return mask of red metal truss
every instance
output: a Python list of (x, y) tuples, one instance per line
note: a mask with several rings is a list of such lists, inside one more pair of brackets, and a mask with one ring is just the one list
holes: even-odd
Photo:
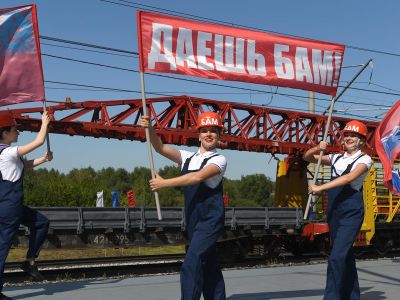
[[(295, 111), (273, 109), (267, 107), (198, 98), (186, 96), (173, 96), (158, 98), (148, 98), (147, 102), (153, 124), (164, 143), (189, 146), (198, 145), (198, 140), (196, 130), (197, 115), (204, 111), (214, 111), (219, 113), (224, 123), (226, 131), (222, 137), (220, 148), (245, 151), (277, 153), (297, 155), (303, 152), (311, 146), (316, 144), (323, 138), (327, 116)], [(140, 126), (140, 118), (143, 112), (141, 99), (130, 100), (69, 102), (48, 106), (51, 116), (50, 132), (54, 133), (105, 138), (145, 141), (145, 132)], [(21, 125), (20, 130), (38, 131), (40, 127), (40, 114), (42, 107), (11, 110)], [(328, 141), (331, 145), (329, 150), (339, 150), (341, 146), (340, 142), (342, 138), (340, 130), (349, 119), (334, 117), (329, 127)], [(368, 134), (366, 151), (371, 154), (375, 154), (373, 139), (373, 134), (378, 123), (374, 122), (365, 122), (368, 128)]]

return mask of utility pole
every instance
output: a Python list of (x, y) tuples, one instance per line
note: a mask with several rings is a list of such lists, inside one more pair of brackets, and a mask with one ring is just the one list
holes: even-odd
[(309, 91), (308, 93), (309, 99), (309, 112), (311, 113), (315, 113), (315, 108), (314, 93), (313, 91)]

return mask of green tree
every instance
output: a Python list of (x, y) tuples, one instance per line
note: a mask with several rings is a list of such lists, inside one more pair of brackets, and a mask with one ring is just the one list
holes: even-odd
[(155, 206), (155, 202), (153, 201), (154, 197), (152, 192), (149, 186), (149, 181), (151, 178), (151, 174), (150, 169), (143, 167), (135, 167), (135, 168), (131, 177), (133, 180), (133, 190), (135, 191), (137, 206)]
[[(25, 194), (25, 203), (32, 206), (51, 206), (55, 207), (76, 206), (91, 207), (95, 206), (96, 192), (103, 190), (104, 194), (105, 206), (111, 206), (111, 191), (119, 191), (120, 206), (127, 206), (127, 191), (132, 189), (135, 193), (137, 206), (155, 206), (154, 195), (149, 186), (151, 176), (150, 169), (143, 167), (136, 167), (131, 173), (123, 169), (105, 168), (97, 171), (90, 167), (89, 168), (75, 169), (66, 174), (53, 170), (42, 169), (26, 170), (24, 182)], [(272, 206), (271, 195), (275, 185), (269, 178), (262, 174), (242, 176), (240, 180), (231, 180), (224, 177), (224, 193), (228, 193), (230, 206)], [(161, 206), (184, 206), (182, 188), (166, 188), (159, 191)], [(180, 175), (180, 170), (178, 166), (167, 166), (159, 170), (159, 175), (165, 178), (172, 178)]]
[[(173, 188), (166, 188), (159, 191), (160, 199), (160, 205), (163, 206), (183, 206), (184, 204), (182, 189), (180, 187), (177, 187)], [(180, 168), (177, 166), (167, 166), (160, 170), (158, 174), (162, 177), (167, 179), (168, 178), (173, 178), (179, 176), (180, 176)]]
[(271, 205), (270, 201), (270, 197), (273, 187), (272, 181), (263, 174), (256, 174), (252, 175), (242, 176), (240, 182), (239, 180), (238, 186), (239, 198), (244, 199), (253, 200), (259, 206), (269, 206)]

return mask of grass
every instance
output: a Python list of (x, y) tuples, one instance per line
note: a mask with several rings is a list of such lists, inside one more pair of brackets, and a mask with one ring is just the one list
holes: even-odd
[[(185, 246), (182, 245), (172, 246), (146, 247), (115, 248), (100, 248), (58, 249), (60, 248), (52, 249), (42, 249), (38, 260), (48, 260), (71, 259), (83, 258), (104, 257), (126, 256), (147, 255), (174, 254), (185, 253)], [(7, 262), (23, 261), (25, 258), (27, 248), (14, 248), (11, 249), (7, 258)]]

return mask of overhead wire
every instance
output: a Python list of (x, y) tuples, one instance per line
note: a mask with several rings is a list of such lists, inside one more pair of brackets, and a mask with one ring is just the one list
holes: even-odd
[[(288, 97), (293, 97), (303, 99), (308, 99), (308, 96), (297, 95), (285, 93), (277, 92), (248, 88), (216, 83), (197, 80), (186, 78), (181, 78), (169, 75), (153, 73), (147, 73), (146, 75), (171, 79), (184, 81), (204, 84), (221, 87), (235, 89), (268, 94), (273, 94)], [(41, 54), (44, 56), (81, 63), (86, 64), (102, 67), (131, 72), (136, 73), (140, 73), (140, 71), (138, 70), (120, 67), (114, 66), (82, 60), (66, 57), (60, 56), (44, 53)], [(345, 103), (354, 104), (376, 106), (376, 104), (368, 104), (359, 102), (347, 101)], [(318, 97), (314, 97), (315, 100), (330, 102), (330, 99), (326, 99)], [(384, 107), (386, 105), (381, 105)]]
[[(121, 53), (127, 53), (131, 55), (138, 55), (138, 53), (134, 51), (131, 51), (120, 49), (97, 45), (80, 42), (51, 37), (45, 36), (40, 36), (41, 39), (49, 40), (58, 42), (71, 44), (94, 48), (99, 49)], [(394, 93), (374, 90), (366, 89), (362, 89), (354, 87), (349, 87), (349, 90), (355, 90), (374, 93), (379, 93), (387, 95), (400, 96), (400, 93)], [(163, 74), (161, 77), (172, 78), (179, 80), (186, 80), (180, 78), (168, 76)], [(305, 96), (291, 95), (291, 96), (299, 98), (309, 98)], [(360, 103), (348, 101), (343, 101), (345, 102), (355, 104), (363, 104), (365, 103)], [(329, 99), (315, 98), (316, 100), (329, 101)], [(204, 84), (208, 84), (213, 85), (213, 83), (197, 81)], [(283, 96), (290, 96), (290, 94), (280, 94)], [(192, 82), (196, 82), (196, 80), (189, 80)], [(269, 93), (266, 91), (260, 91), (264, 93)], [(45, 55), (50, 56), (52, 55), (46, 54), (42, 54)], [(96, 64), (99, 66), (102, 66), (102, 64)], [(63, 59), (61, 56), (57, 58)], [(157, 76), (156, 74), (152, 74), (153, 76)], [(128, 71), (122, 68), (121, 70)], [(51, 56), (55, 58), (58, 56)], [(339, 85), (340, 88), (344, 86)], [(254, 91), (253, 88), (249, 90)], [(83, 63), (83, 61), (79, 61), (79, 62)], [(89, 63), (91, 64), (95, 64), (97, 63)], [(117, 69), (119, 67), (113, 67)], [(78, 61), (71, 59), (73, 61)], [(386, 87), (385, 87), (387, 89), (391, 89)], [(279, 95), (279, 93), (274, 93)], [(377, 84), (374, 85), (378, 86)], [(106, 66), (109, 67), (111, 66)]]
[[(92, 85), (73, 83), (63, 82), (59, 81), (45, 80), (45, 83), (59, 84), (62, 85), (75, 86), (88, 88), (95, 89), (100, 89), (104, 91), (123, 92), (141, 94), (141, 91), (137, 90), (133, 90), (114, 88), (109, 87)], [(378, 119), (378, 117), (375, 117), (365, 116), (357, 114), (353, 114), (346, 112), (345, 113), (341, 113), (342, 115), (346, 115), (366, 118), (370, 120)], [(166, 92), (160, 93), (160, 92), (146, 91), (146, 94), (160, 96), (170, 97), (172, 95), (168, 95)], [(256, 106), (261, 106), (270, 108), (279, 109), (289, 109), (286, 107), (267, 105), (259, 104)], [(322, 110), (316, 110), (315, 114), (316, 113), (321, 113), (324, 111)], [(256, 104), (250, 103), (248, 104), (252, 105)], [(45, 87), (48, 88), (55, 88), (53, 87)], [(239, 103), (234, 101), (233, 101), (235, 103)], [(321, 107), (323, 106), (318, 106)]]
[(115, 48), (103, 46), (81, 42), (52, 37), (40, 35), (40, 39), (42, 39), (56, 42), (65, 43), (81, 46), (105, 50), (122, 53), (134, 55), (139, 55), (139, 53), (138, 52), (126, 50)]
[[(245, 25), (204, 17), (199, 16), (192, 14), (181, 12), (174, 10), (168, 9), (150, 5), (143, 4), (131, 1), (123, 0), (116, 0), (117, 2), (109, 0), (98, 0), (101, 2), (130, 7), (137, 8), (145, 8), (150, 11), (154, 12), (163, 13), (167, 12), (175, 16), (186, 16), (196, 20), (201, 20), (223, 25), (229, 25), (242, 28), (260, 31), (263, 32), (276, 34), (285, 36), (298, 38), (310, 40), (316, 40), (313, 38), (297, 35), (279, 32), (271, 30), (266, 30), (262, 28)], [(387, 51), (379, 50), (363, 47), (358, 46), (354, 46), (347, 44), (343, 44), (348, 48), (361, 51), (368, 52), (385, 55), (400, 57), (400, 53), (396, 53)]]
[[(76, 86), (89, 87), (91, 88), (62, 88), (52, 87), (46, 86), (46, 89), (52, 89), (57, 90), (57, 89), (77, 91), (86, 90), (84, 91), (106, 92), (111, 91), (116, 92), (131, 93), (135, 93), (140, 94), (141, 92), (137, 90), (132, 90), (112, 88), (108, 87), (100, 86), (87, 85), (71, 83), (55, 81), (46, 81), (44, 82), (49, 83), (67, 85)], [(185, 94), (185, 91), (156, 91), (158, 92), (152, 91), (146, 91), (146, 94), (161, 96), (165, 96), (169, 97), (172, 95), (181, 94)], [(195, 95), (210, 94), (233, 94), (238, 95), (236, 94), (248, 95), (248, 93), (216, 93), (193, 92), (191, 93)], [(343, 112), (342, 114), (347, 115), (358, 116), (358, 117), (361, 115), (352, 114), (348, 113), (348, 110), (343, 110), (343, 111), (334, 109), (334, 112)], [(263, 104), (259, 105), (272, 108), (283, 109), (288, 109), (285, 107), (273, 106), (269, 104)], [(324, 108), (322, 105), (316, 105), (319, 107)], [(319, 110), (318, 112), (323, 112), (323, 110)], [(373, 118), (378, 118), (377, 116)], [(296, 100), (298, 99), (293, 99)]]
[[(63, 82), (59, 81), (45, 80), (45, 83), (49, 83), (65, 85), (76, 86), (91, 88), (100, 89), (104, 91), (112, 91), (121, 92), (136, 93), (140, 94), (142, 92), (138, 90), (132, 90), (115, 88), (100, 86), (82, 84), (72, 83)], [(146, 94), (150, 94), (169, 97), (172, 96), (169, 94), (173, 94), (176, 95), (176, 92), (156, 92), (146, 91)], [(46, 87), (48, 88), (52, 88), (52, 87)], [(266, 105), (262, 105), (260, 106), (264, 106)], [(273, 106), (269, 106), (267, 107), (271, 107)], [(53, 87), (54, 90), (55, 88)]]
[[(114, 88), (101, 86), (82, 84), (74, 83), (70, 83), (58, 81), (49, 80), (45, 80), (45, 83), (50, 83), (63, 85), (76, 86), (89, 88), (100, 89), (110, 91), (123, 92), (136, 93), (140, 94), (141, 92), (142, 91), (134, 90), (130, 90), (126, 89)], [(159, 96), (167, 96), (165, 97), (171, 96), (166, 94), (155, 92), (150, 92), (146, 91), (146, 94), (153, 94)]]
[[(295, 35), (273, 31), (245, 25), (208, 18), (195, 15), (158, 7), (125, 0), (116, 0), (120, 2), (120, 4), (114, 1), (106, 0), (100, 0), (98, 1), (119, 5), (132, 7), (137, 8), (145, 8), (151, 11), (164, 13), (167, 12), (173, 15), (186, 16), (196, 20), (200, 20), (202, 21), (206, 20), (218, 24), (228, 25), (265, 32), (288, 36), (293, 37), (313, 40), (313, 38)], [(400, 57), (400, 54), (391, 52), (373, 49), (345, 44), (346, 47), (351, 49), (392, 56)], [(381, 94), (400, 96), (400, 94), (371, 90), (352, 87), (348, 87), (348, 89), (370, 92), (375, 93), (383, 93)], [(347, 66), (350, 67), (357, 67), (357, 65)], [(340, 85), (339, 85), (339, 87), (345, 87)], [(350, 103), (349, 100), (345, 102)], [(363, 103), (362, 103), (364, 105), (368, 105)]]
[[(99, 49), (111, 51), (121, 53), (127, 53), (131, 55), (139, 55), (139, 53), (138, 52), (120, 49), (109, 47), (86, 43), (68, 40), (57, 38), (46, 36), (40, 36), (41, 39), (49, 40), (59, 42), (77, 45)], [(374, 90), (366, 89), (362, 89), (354, 87), (349, 87), (350, 90), (356, 90), (369, 92), (376, 93), (380, 93), (388, 95), (400, 96), (400, 93), (393, 93)], [(343, 87), (345, 86), (339, 85), (339, 87)], [(101, 1), (106, 1), (104, 0), (98, 0)], [(377, 84), (374, 85), (378, 86)], [(390, 88), (385, 88), (388, 89)]]
[[(59, 84), (62, 85), (75, 86), (91, 88), (100, 89), (106, 91), (111, 91), (135, 93), (140, 94), (141, 92), (142, 91), (134, 90), (120, 89), (107, 87), (103, 86), (87, 85), (83, 84), (71, 83), (57, 81), (45, 80), (45, 83)], [(146, 91), (146, 94), (169, 97), (172, 96), (163, 93), (148, 91)], [(256, 105), (259, 106), (266, 107), (276, 109), (283, 109), (288, 110), (287, 107), (278, 106), (264, 105), (260, 104), (262, 105)], [(358, 117), (361, 115), (357, 115), (349, 113), (345, 115), (358, 116)], [(316, 113), (321, 113), (324, 111), (320, 110), (316, 110), (315, 114)], [(372, 120), (372, 117), (365, 117), (367, 118)], [(233, 101), (234, 103), (243, 104), (238, 102), (237, 102)], [(256, 104), (250, 103), (248, 104), (250, 105), (254, 105)], [(49, 88), (51, 87), (46, 87)]]
[(42, 42), (41, 45), (49, 46), (54, 47), (61, 48), (70, 49), (87, 52), (95, 53), (99, 53), (109, 55), (119, 56), (123, 57), (138, 58), (137, 55), (133, 54), (129, 55), (124, 54), (114, 53), (102, 51), (95, 50), (89, 49), (85, 49), (74, 47), (58, 45), (51, 44)]
[[(293, 37), (307, 39), (312, 39), (312, 38), (301, 36), (284, 33), (268, 30), (263, 29), (255, 27), (243, 25), (235, 23), (218, 20), (214, 19), (176, 11), (176, 10), (167, 9), (158, 7), (125, 0), (116, 0), (127, 4), (118, 3), (114, 1), (106, 0), (98, 0), (102, 2), (106, 2), (118, 5), (127, 6), (138, 8), (144, 7), (148, 9), (152, 10), (156, 12), (168, 12), (173, 15), (186, 16), (196, 19), (201, 20), (205, 20), (210, 21), (217, 24), (232, 25), (243, 28), (251, 29), (260, 31), (265, 32), (288, 36)], [(364, 51), (367, 51), (375, 53), (391, 55), (400, 57), (400, 54), (392, 53), (385, 51), (371, 49), (345, 44), (346, 47)], [(373, 93), (379, 93), (379, 91), (373, 90), (363, 89), (352, 87), (348, 87), (348, 89), (355, 90), (372, 92)], [(398, 93), (381, 92), (382, 94), (400, 96), (400, 94)], [(358, 65), (352, 65), (351, 67), (355, 67)], [(343, 86), (339, 85), (339, 87), (345, 87)]]
[[(290, 96), (300, 98), (304, 98), (308, 99), (308, 97), (299, 95), (295, 95), (282, 93), (276, 93), (268, 91), (247, 88), (228, 85), (201, 81), (202, 80), (195, 80), (187, 78), (181, 78), (168, 75), (152, 73), (149, 73), (146, 75), (160, 77), (189, 82), (199, 83), (221, 87), (236, 89), (267, 94), (273, 93), (274, 94), (284, 96)], [(97, 63), (81, 60), (65, 57), (53, 55), (45, 53), (42, 53), (43, 56), (71, 61), (86, 64), (102, 67), (131, 72), (136, 73), (140, 73), (140, 71), (138, 70), (131, 69), (119, 67), (103, 64)], [(329, 100), (321, 98), (317, 98), (323, 101), (329, 101)]]

